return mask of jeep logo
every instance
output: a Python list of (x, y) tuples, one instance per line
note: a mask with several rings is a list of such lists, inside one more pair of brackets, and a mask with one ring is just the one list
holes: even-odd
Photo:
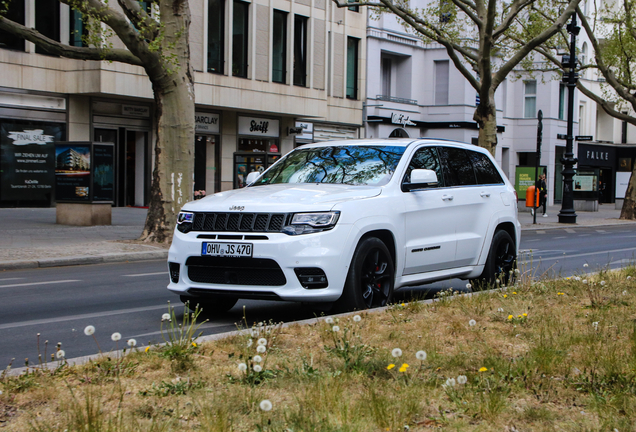
[(244, 210), (244, 206), (238, 206), (234, 205), (229, 208), (230, 211), (242, 211)]

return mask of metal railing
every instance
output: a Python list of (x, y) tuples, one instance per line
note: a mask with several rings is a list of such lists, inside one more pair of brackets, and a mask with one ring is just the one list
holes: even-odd
[(377, 95), (375, 100), (406, 104), (417, 105), (417, 100), (408, 99), (389, 96), (383, 95)]

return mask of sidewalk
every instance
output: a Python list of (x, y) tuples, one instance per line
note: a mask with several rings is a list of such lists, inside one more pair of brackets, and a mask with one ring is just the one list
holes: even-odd
[[(138, 208), (112, 208), (112, 226), (78, 227), (55, 224), (56, 214), (55, 208), (0, 208), (0, 271), (6, 270), (113, 262), (119, 262), (167, 258), (167, 247), (140, 243), (135, 241), (142, 232), (147, 210)], [(537, 224), (533, 226), (533, 219), (530, 212), (519, 212), (519, 219), (523, 230), (537, 230), (609, 225), (632, 224), (636, 222), (619, 220), (620, 210), (616, 210), (613, 204), (602, 205), (599, 212), (577, 212), (577, 224), (559, 224), (557, 216), (561, 206), (548, 206), (548, 217), (537, 216)]]

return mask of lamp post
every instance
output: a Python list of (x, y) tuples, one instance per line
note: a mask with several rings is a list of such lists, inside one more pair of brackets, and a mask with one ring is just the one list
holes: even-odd
[(578, 161), (574, 157), (573, 150), (574, 92), (578, 76), (576, 72), (576, 37), (581, 29), (577, 25), (576, 11), (572, 16), (571, 22), (566, 26), (567, 30), (570, 35), (570, 51), (569, 56), (565, 55), (562, 58), (562, 65), (564, 69), (563, 79), (561, 80), (568, 86), (568, 111), (567, 130), (566, 147), (564, 155), (561, 161), (564, 167), (562, 171), (563, 179), (563, 192), (561, 212), (557, 215), (559, 223), (576, 223), (576, 214), (574, 209), (573, 188), (573, 177), (575, 173), (573, 167)]

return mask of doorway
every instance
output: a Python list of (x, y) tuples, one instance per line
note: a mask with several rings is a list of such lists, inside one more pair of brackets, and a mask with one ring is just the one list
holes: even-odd
[(220, 173), (219, 166), (220, 152), (219, 137), (214, 135), (195, 135), (194, 180), (194, 191), (204, 190), (209, 195), (220, 192)]

